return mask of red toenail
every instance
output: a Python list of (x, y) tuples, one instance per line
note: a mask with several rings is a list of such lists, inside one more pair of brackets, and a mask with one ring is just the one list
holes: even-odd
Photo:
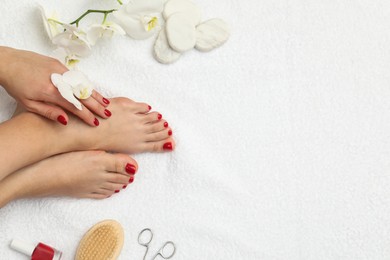
[(173, 150), (172, 143), (170, 142), (168, 142), (164, 144), (163, 147), (164, 150)]
[(124, 185), (123, 188), (124, 189), (128, 186), (126, 185)]
[(106, 109), (105, 108), (104, 114), (109, 117), (112, 115), (111, 111), (110, 111)]
[(130, 183), (132, 183), (134, 181), (134, 177), (132, 177), (134, 176), (130, 177), (129, 182)]
[(172, 130), (169, 130), (168, 133), (169, 136), (173, 135), (172, 134)]
[(136, 167), (134, 165), (127, 163), (126, 167), (125, 168), (126, 172), (130, 174), (135, 174), (136, 172)]
[(120, 191), (119, 190), (115, 190), (115, 193), (119, 193)]
[(162, 115), (160, 114), (158, 114), (157, 118), (158, 116), (158, 120), (161, 120), (162, 119)]
[(168, 127), (168, 123), (166, 122), (164, 122), (164, 127), (167, 128)]
[(99, 122), (97, 118), (95, 118), (94, 122), (95, 126), (99, 126)]
[(104, 98), (102, 99), (104, 103), (108, 105), (109, 103), (110, 105), (110, 101), (108, 99)]
[(67, 125), (67, 121), (64, 116), (60, 115), (60, 117), (59, 115), (57, 119), (58, 121), (59, 122), (64, 125)]
[(148, 106), (149, 112), (152, 108), (149, 104)]

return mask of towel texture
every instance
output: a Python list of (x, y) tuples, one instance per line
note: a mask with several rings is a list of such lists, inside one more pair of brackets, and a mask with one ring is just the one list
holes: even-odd
[[(149, 226), (155, 234), (150, 251), (154, 253), (167, 240), (175, 241), (178, 250), (173, 259), (390, 259), (390, 41), (390, 2), (386, 0), (335, 1), (275, 0), (193, 0), (202, 8), (203, 21), (219, 16), (230, 24), (232, 35), (225, 45), (209, 53), (201, 53), (195, 50), (186, 53), (173, 65), (161, 65), (152, 56), (153, 39), (136, 41), (124, 36), (98, 42), (91, 56), (81, 62), (79, 68), (95, 82), (105, 96), (124, 96), (149, 103), (167, 119), (173, 130), (178, 147), (174, 153), (133, 155), (140, 167), (135, 182), (122, 192), (102, 201), (62, 198), (26, 199), (11, 203), (0, 210), (0, 259), (27, 259), (7, 246), (14, 236), (35, 242), (42, 241), (64, 251), (64, 260), (73, 259), (79, 241), (90, 226), (104, 219), (115, 219), (124, 226), (125, 242), (120, 259), (141, 259), (145, 249), (137, 244), (138, 232)], [(0, 44), (47, 54), (54, 49), (45, 34), (36, 3), (28, 0), (1, 0)], [(72, 21), (88, 8), (104, 8), (118, 5), (115, 0), (76, 0), (60, 1), (38, 0), (48, 9), (57, 10), (63, 20)], [(11, 116), (15, 102), (1, 89), (0, 94), (0, 119), (4, 121)]]

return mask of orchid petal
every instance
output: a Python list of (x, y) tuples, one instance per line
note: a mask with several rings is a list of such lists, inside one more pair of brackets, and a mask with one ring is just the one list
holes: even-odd
[(88, 31), (87, 33), (87, 37), (88, 41), (91, 45), (95, 45), (96, 41), (101, 37), (102, 37), (104, 30), (100, 25), (92, 25)]
[(63, 79), (63, 81), (73, 86), (74, 86), (81, 83), (82, 82), (89, 81), (87, 77), (82, 72), (78, 71), (67, 71), (62, 75)]
[(148, 32), (145, 28), (145, 23), (144, 25), (143, 20), (144, 16), (140, 14), (129, 14), (125, 11), (124, 7), (113, 13), (114, 16), (117, 20), (119, 24), (126, 32), (131, 38), (138, 39), (145, 39), (153, 35), (156, 32), (153, 30), (149, 30)]
[(104, 24), (106, 28), (106, 30), (110, 30), (114, 32), (115, 32), (115, 34), (123, 35), (127, 34), (126, 33), (123, 28), (119, 25), (113, 22), (107, 22)]
[(70, 85), (62, 81), (60, 81), (55, 84), (55, 85), (60, 93), (62, 97), (63, 97), (69, 102), (73, 104), (77, 109), (82, 110), (82, 106), (80, 102), (75, 97), (73, 93), (72, 89)]
[(80, 110), (82, 109), (81, 103), (79, 101), (76, 97), (80, 99), (86, 99), (90, 97), (93, 91), (93, 86), (92, 82), (88, 79), (86, 75), (79, 71), (67, 71), (62, 75), (54, 73), (51, 76), (52, 83), (56, 86), (62, 96), (68, 101), (74, 105)]
[(64, 73), (62, 77), (64, 82), (70, 85), (72, 88), (73, 93), (77, 98), (81, 99), (85, 99), (91, 96), (93, 89), (93, 84), (86, 76), (86, 75), (79, 71), (68, 71)]
[(55, 73), (54, 72), (51, 76), (51, 80), (52, 82), (55, 86), (59, 84), (61, 81), (62, 83), (62, 75)]
[(52, 39), (52, 42), (56, 45), (63, 48), (68, 50), (69, 52), (78, 55), (76, 56), (84, 57), (88, 56), (91, 52), (91, 48), (90, 45), (85, 42), (78, 40), (72, 40), (71, 38), (72, 36), (65, 32), (59, 34)]
[(73, 87), (72, 86), (72, 91), (75, 96), (80, 99), (85, 99), (89, 98), (92, 94), (93, 89), (90, 85), (80, 84), (79, 84)]
[(68, 25), (64, 25), (65, 31), (55, 36), (52, 40), (52, 42), (56, 45), (65, 49), (72, 54), (74, 54), (80, 57), (84, 57), (88, 56), (91, 52), (91, 47), (86, 37), (86, 35), (83, 31), (79, 30), (75, 27)]
[(162, 0), (134, 0), (130, 2), (125, 6), (127, 14), (128, 13), (135, 14), (137, 13), (144, 14), (160, 12), (160, 14), (163, 10), (164, 5), (164, 1)]
[(41, 16), (44, 26), (46, 32), (49, 38), (51, 39), (59, 33), (58, 24), (49, 20), (50, 19), (56, 19), (55, 15), (50, 15), (52, 16), (48, 17), (47, 13), (43, 6), (39, 5), (38, 4), (38, 8), (40, 9)]
[(117, 34), (121, 35), (125, 35), (127, 33), (119, 25), (113, 22), (106, 22), (103, 24), (94, 24), (90, 26), (88, 31), (87, 32), (86, 37), (88, 41), (91, 45), (94, 45), (99, 38), (107, 36), (112, 37), (114, 33)]
[(59, 47), (53, 51), (52, 56), (53, 57), (57, 59), (62, 63), (69, 69), (73, 69), (75, 68), (77, 63), (80, 61), (78, 56), (69, 52), (69, 50), (67, 50), (61, 47)]

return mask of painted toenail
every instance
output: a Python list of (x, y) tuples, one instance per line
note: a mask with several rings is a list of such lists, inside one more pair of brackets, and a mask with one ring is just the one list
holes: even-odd
[(135, 174), (136, 172), (136, 167), (134, 165), (127, 163), (125, 169), (127, 173), (131, 174)]
[(149, 104), (148, 106), (149, 112), (152, 108)]
[(112, 115), (111, 111), (110, 111), (106, 109), (105, 108), (104, 114), (109, 117)]
[(59, 115), (57, 119), (58, 121), (59, 122), (64, 125), (67, 125), (67, 121), (64, 116), (60, 115), (60, 117)]
[(162, 115), (160, 114), (158, 114), (157, 118), (158, 116), (158, 120), (161, 120), (162, 119)]
[(126, 185), (124, 185), (123, 188), (124, 189), (128, 186)]
[(129, 180), (129, 183), (132, 183), (134, 181), (134, 177), (132, 175)]
[(164, 122), (164, 127), (167, 128), (168, 126), (168, 122)]
[(119, 190), (115, 190), (115, 193), (119, 193), (120, 191)]
[(163, 147), (164, 150), (173, 150), (172, 143), (170, 142), (168, 142), (164, 144)]
[(173, 135), (172, 134), (172, 130), (169, 130), (168, 133), (169, 136)]
[(103, 101), (103, 103), (108, 104), (106, 105), (110, 104), (110, 101), (108, 99), (104, 98), (102, 99)]
[(99, 122), (97, 118), (95, 118), (94, 122), (95, 126), (99, 126)]

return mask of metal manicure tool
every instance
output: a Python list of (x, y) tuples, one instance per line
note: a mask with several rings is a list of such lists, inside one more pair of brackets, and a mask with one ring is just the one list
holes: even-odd
[[(175, 253), (176, 249), (175, 245), (172, 241), (168, 241), (163, 244), (163, 245), (152, 259), (153, 260), (160, 256), (164, 259), (168, 259), (172, 258)], [(145, 256), (144, 254), (143, 260), (145, 260), (149, 249), (149, 245), (153, 238), (153, 232), (148, 228), (144, 228), (139, 234), (138, 239), (138, 243), (143, 246), (146, 247)], [(146, 239), (142, 241), (142, 237)], [(169, 248), (170, 247), (173, 249), (169, 250)], [(168, 250), (168, 253), (164, 252)]]

